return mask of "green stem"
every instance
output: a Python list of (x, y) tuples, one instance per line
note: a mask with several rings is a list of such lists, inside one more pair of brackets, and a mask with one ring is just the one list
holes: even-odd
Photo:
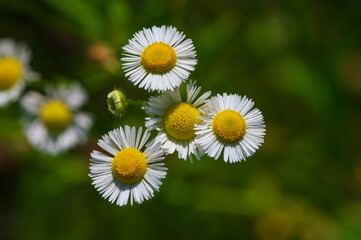
[(135, 100), (127, 98), (126, 100), (128, 105), (132, 105), (137, 107), (141, 107), (139, 108), (146, 106), (146, 101), (143, 101)]

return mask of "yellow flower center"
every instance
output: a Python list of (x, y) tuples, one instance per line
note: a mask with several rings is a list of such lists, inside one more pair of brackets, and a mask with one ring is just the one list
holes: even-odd
[(137, 149), (133, 148), (127, 148), (117, 153), (112, 163), (112, 170), (113, 174), (120, 183), (127, 184), (132, 184), (138, 182), (142, 179), (145, 174), (147, 170), (147, 162), (145, 157), (143, 153)]
[(49, 130), (57, 132), (61, 132), (62, 131), (68, 127), (70, 123), (72, 118), (72, 114), (70, 110), (67, 105), (63, 102), (59, 100), (51, 100), (47, 102), (41, 107), (39, 114), (41, 119), (45, 125)]
[(213, 124), (213, 130), (216, 136), (221, 140), (230, 143), (235, 142), (241, 139), (245, 135), (246, 129), (246, 123), (242, 115), (235, 111), (231, 110), (225, 110), (217, 114), (213, 121), (212, 126)]
[(177, 103), (170, 106), (166, 111), (164, 117), (164, 124), (166, 132), (172, 137), (178, 140), (188, 140), (195, 136), (194, 124), (202, 122), (198, 117), (200, 115), (199, 111), (195, 107), (190, 104), (182, 102), (183, 103)]
[(177, 61), (177, 56), (175, 50), (169, 45), (165, 43), (159, 42), (158, 43), (154, 43), (148, 46), (143, 52), (141, 56), (141, 63), (145, 70), (151, 73), (156, 74), (163, 74), (168, 72), (173, 69)]
[(4, 58), (0, 60), (0, 91), (8, 90), (9, 89), (17, 83), (20, 79), (22, 75), (22, 67), (20, 63), (17, 59), (13, 58)]

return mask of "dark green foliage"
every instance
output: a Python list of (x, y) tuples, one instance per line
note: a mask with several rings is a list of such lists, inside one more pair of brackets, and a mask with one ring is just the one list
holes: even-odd
[[(0, 0), (0, 38), (10, 37), (28, 44), (33, 53), (32, 68), (43, 75), (41, 81), (28, 86), (27, 90), (42, 89), (45, 84), (64, 79), (76, 79), (89, 91), (90, 99), (84, 110), (94, 113), (95, 121), (88, 143), (58, 157), (48, 156), (31, 149), (22, 133), (21, 110), (18, 102), (0, 110), (0, 183), (1, 188), (0, 211), (1, 239), (77, 239), (247, 239), (358, 240), (361, 235), (361, 110), (361, 25), (360, 4), (358, 0), (342, 1), (261, 0), (253, 1), (192, 1), (182, 0), (170, 1), (64, 0), (14, 1)], [(129, 105), (122, 118), (116, 118), (107, 111), (106, 96), (112, 89), (120, 89), (131, 99), (146, 101), (150, 94), (134, 86), (125, 78), (120, 65), (121, 49), (135, 32), (143, 28), (162, 24), (175, 26), (193, 40), (197, 53), (198, 64), (191, 76), (204, 91), (236, 93), (253, 99), (264, 116), (266, 124), (265, 144), (244, 163), (230, 164), (204, 157), (192, 165), (172, 155), (167, 157), (168, 176), (164, 180), (159, 193), (141, 205), (119, 207), (104, 200), (92, 186), (88, 173), (90, 153), (93, 149), (101, 150), (96, 144), (97, 139), (110, 130), (124, 124), (144, 126), (145, 113), (136, 105)], [(97, 44), (107, 48), (102, 56), (89, 50)]]

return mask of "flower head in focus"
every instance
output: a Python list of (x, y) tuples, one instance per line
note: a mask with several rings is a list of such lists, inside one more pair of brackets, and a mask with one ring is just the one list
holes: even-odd
[(216, 159), (218, 159), (222, 152), (223, 152), (224, 161), (232, 163), (241, 161), (254, 154), (256, 150), (264, 142), (265, 128), (262, 113), (256, 108), (252, 108), (254, 104), (253, 101), (235, 94), (231, 95), (224, 93), (223, 96), (219, 94), (207, 101), (205, 107), (200, 110), (204, 116), (198, 117), (203, 121), (196, 125), (197, 142), (201, 145), (207, 155)]
[(142, 128), (137, 129), (134, 127), (127, 126), (114, 130), (105, 135), (98, 141), (98, 145), (109, 154), (105, 154), (95, 150), (91, 154), (90, 176), (96, 189), (101, 193), (104, 198), (109, 200), (111, 203), (116, 202), (117, 205), (122, 206), (128, 204), (129, 201), (132, 206), (134, 202), (140, 203), (154, 196), (154, 190), (158, 191), (161, 184), (161, 179), (165, 177), (167, 168), (164, 167), (164, 163), (160, 162), (164, 159), (164, 151), (160, 148), (160, 144), (153, 141), (148, 142), (150, 134), (147, 130), (142, 133)]
[(190, 83), (186, 86), (187, 92), (186, 102), (182, 100), (179, 88), (178, 88), (173, 91), (167, 91), (157, 97), (150, 97), (147, 104), (144, 109), (147, 114), (152, 116), (146, 118), (146, 127), (150, 130), (157, 129), (159, 132), (155, 140), (162, 143), (162, 147), (170, 154), (177, 150), (178, 154), (178, 157), (186, 160), (189, 158), (192, 163), (192, 154), (198, 159), (203, 155), (203, 149), (195, 142), (195, 132), (194, 128), (196, 123), (200, 123), (202, 121), (197, 117), (201, 116), (200, 110), (205, 101), (211, 94), (211, 92), (206, 92), (197, 98), (202, 88), (195, 86), (195, 82), (190, 81)]
[(134, 34), (134, 36), (124, 48), (124, 56), (121, 60), (123, 61), (123, 68), (129, 80), (140, 87), (150, 91), (159, 90), (157, 91), (173, 90), (189, 77), (191, 71), (193, 71), (197, 61), (193, 43), (191, 39), (184, 40), (185, 36), (182, 32), (178, 32), (175, 27), (167, 26), (157, 27), (153, 26), (152, 28), (144, 29)]

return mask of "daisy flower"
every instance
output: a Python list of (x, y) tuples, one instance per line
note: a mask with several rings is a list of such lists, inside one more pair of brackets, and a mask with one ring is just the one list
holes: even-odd
[(35, 72), (31, 71), (29, 65), (31, 54), (28, 48), (24, 44), (20, 43), (16, 43), (10, 39), (2, 39), (0, 42), (0, 106), (6, 105), (6, 104), (19, 98), (20, 94), (25, 86), (25, 82), (35, 80), (38, 76)]
[(223, 97), (219, 94), (206, 102), (206, 106), (201, 111), (205, 116), (198, 117), (203, 121), (199, 124), (196, 124), (196, 138), (198, 142), (209, 156), (218, 159), (223, 150), (224, 161), (232, 163), (241, 161), (254, 154), (256, 150), (264, 142), (265, 128), (262, 113), (256, 108), (252, 109), (254, 102), (244, 97), (235, 94), (228, 95), (224, 92)]
[(134, 34), (134, 36), (123, 49), (125, 51), (124, 56), (121, 60), (123, 61), (123, 68), (129, 80), (140, 87), (150, 91), (159, 90), (157, 91), (173, 90), (189, 77), (191, 70), (192, 72), (197, 62), (196, 58), (196, 53), (191, 39), (184, 40), (185, 36), (182, 32), (178, 32), (175, 27), (169, 26), (156, 27), (154, 26), (150, 29), (144, 29)]
[(45, 152), (55, 155), (83, 142), (87, 139), (87, 133), (92, 124), (92, 119), (88, 113), (77, 111), (86, 102), (87, 96), (82, 87), (78, 84), (74, 83), (70, 85), (62, 85), (57, 88), (49, 87), (45, 89), (45, 96), (36, 92), (30, 92), (21, 99), (21, 103), (23, 107), (28, 113), (31, 122), (25, 125), (25, 129), (26, 135), (30, 143), (36, 148)]
[(131, 205), (135, 202), (140, 203), (153, 197), (154, 190), (158, 191), (161, 184), (161, 179), (165, 178), (167, 169), (160, 161), (164, 159), (163, 155), (164, 153), (160, 147), (160, 143), (156, 143), (152, 141), (147, 144), (150, 134), (146, 129), (142, 135), (142, 127), (137, 131), (135, 127), (125, 126), (124, 129), (121, 127), (106, 134), (98, 141), (98, 145), (110, 154), (105, 154), (95, 150), (91, 154), (91, 158), (92, 156), (89, 176), (93, 179), (92, 183), (105, 199), (120, 206), (126, 205), (129, 200)]
[(147, 116), (145, 126), (150, 130), (157, 129), (159, 132), (155, 140), (162, 143), (162, 146), (169, 155), (175, 151), (178, 151), (178, 157), (185, 160), (189, 157), (190, 161), (193, 162), (192, 153), (199, 160), (201, 155), (203, 155), (203, 149), (195, 142), (195, 133), (194, 128), (196, 123), (200, 123), (202, 121), (197, 117), (201, 116), (200, 110), (206, 99), (211, 95), (210, 91), (203, 94), (197, 98), (201, 90), (201, 87), (196, 87), (194, 82), (191, 81), (186, 87), (187, 94), (186, 101), (182, 101), (179, 88), (173, 91), (167, 91), (157, 97), (150, 97), (144, 109), (146, 113), (153, 116), (148, 118)]

